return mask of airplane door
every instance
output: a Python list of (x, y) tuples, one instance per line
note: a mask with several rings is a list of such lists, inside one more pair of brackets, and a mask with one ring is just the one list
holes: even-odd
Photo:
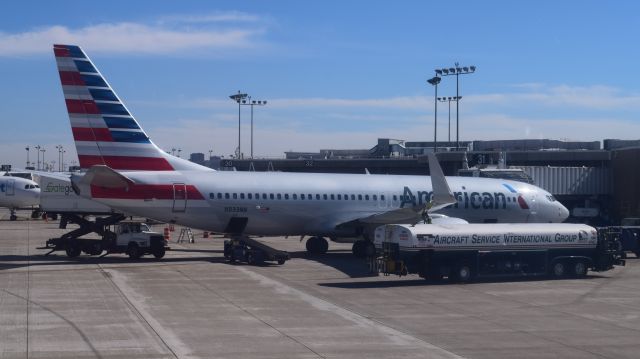
[(175, 183), (171, 186), (173, 186), (173, 203), (172, 212), (185, 212), (186, 209), (187, 199), (186, 185), (183, 183)]
[(6, 183), (5, 194), (8, 196), (13, 196), (15, 193), (15, 180), (13, 179), (8, 179)]

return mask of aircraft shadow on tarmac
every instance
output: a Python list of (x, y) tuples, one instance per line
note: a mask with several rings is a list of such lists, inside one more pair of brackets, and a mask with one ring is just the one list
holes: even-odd
[(157, 259), (151, 256), (143, 257), (139, 259), (131, 259), (123, 255), (117, 255), (101, 257), (99, 256), (86, 256), (82, 255), (75, 258), (70, 258), (63, 254), (52, 254), (47, 256), (43, 254), (36, 254), (34, 255), (0, 255), (0, 271), (10, 269), (32, 266), (51, 266), (74, 265), (101, 264), (153, 264), (162, 265), (195, 262), (224, 263), (225, 259), (221, 257), (212, 256), (184, 257)]
[[(452, 282), (446, 279), (439, 281), (428, 281), (420, 278), (416, 275), (410, 275), (405, 279), (399, 279), (391, 281), (387, 280), (371, 281), (345, 282), (337, 282), (319, 283), (318, 286), (347, 289), (363, 289), (403, 287), (418, 286), (437, 286), (460, 285), (466, 285), (486, 283), (504, 283), (527, 282), (547, 281), (551, 279), (547, 276), (523, 277), (480, 278), (468, 283), (463, 284)], [(598, 279), (607, 277), (594, 273), (589, 273), (586, 277), (578, 279), (582, 281)], [(559, 279), (553, 279), (554, 281), (571, 280), (577, 280), (574, 278), (563, 278)]]

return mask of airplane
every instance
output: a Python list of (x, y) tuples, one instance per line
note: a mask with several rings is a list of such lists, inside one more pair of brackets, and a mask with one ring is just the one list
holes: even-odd
[(32, 180), (25, 178), (14, 176), (10, 173), (5, 173), (5, 175), (0, 177), (0, 207), (10, 208), (10, 220), (13, 221), (17, 220), (16, 210), (21, 209), (33, 209), (32, 218), (36, 217), (38, 212), (36, 208), (39, 206), (40, 192), (40, 188), (38, 184)]
[[(237, 237), (250, 236), (309, 236), (305, 246), (310, 253), (325, 253), (328, 248), (327, 237), (335, 241), (347, 238), (356, 238), (353, 248), (354, 255), (363, 256), (373, 248), (372, 235), (376, 226), (391, 223), (408, 223), (420, 221), (433, 201), (434, 193), (429, 176), (260, 172), (235, 172), (217, 171), (168, 154), (155, 145), (82, 49), (75, 45), (54, 45), (54, 52), (80, 164), (85, 173), (72, 175), (72, 187), (76, 193), (122, 212)], [(569, 211), (548, 192), (531, 184), (499, 179), (441, 176), (451, 187), (451, 197), (435, 208), (429, 208), (432, 220), (441, 223), (471, 222), (478, 223), (562, 222), (569, 216)]]

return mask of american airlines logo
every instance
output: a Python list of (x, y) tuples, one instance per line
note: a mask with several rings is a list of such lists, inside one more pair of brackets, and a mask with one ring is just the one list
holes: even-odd
[[(456, 198), (457, 202), (451, 206), (452, 208), (491, 209), (506, 209), (507, 205), (507, 197), (504, 193), (498, 192), (470, 192), (465, 191), (461, 192), (453, 192), (454, 197)], [(400, 207), (405, 207), (405, 205), (412, 207), (428, 203), (432, 199), (433, 193), (432, 191), (418, 191), (414, 194), (412, 190), (407, 186), (405, 186)], [(526, 209), (520, 202), (524, 202), (524, 200), (520, 195), (518, 201), (521, 208)]]

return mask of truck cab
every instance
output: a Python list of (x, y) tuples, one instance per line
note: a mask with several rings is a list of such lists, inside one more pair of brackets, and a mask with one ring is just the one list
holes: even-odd
[(162, 258), (165, 254), (167, 247), (167, 242), (161, 233), (153, 232), (145, 223), (134, 221), (123, 221), (114, 225), (114, 227), (112, 231), (115, 235), (113, 246), (128, 254), (131, 259), (136, 259), (146, 254), (151, 254), (158, 258)]

